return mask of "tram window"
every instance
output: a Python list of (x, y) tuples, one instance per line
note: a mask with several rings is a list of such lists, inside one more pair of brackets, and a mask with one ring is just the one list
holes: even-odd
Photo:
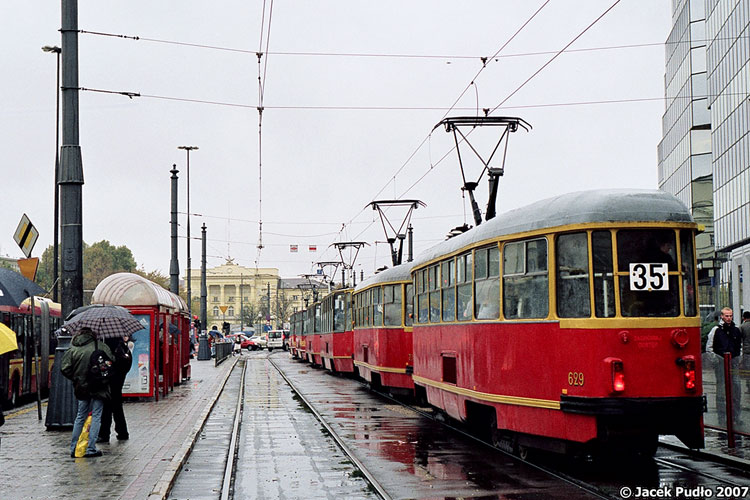
[(342, 332), (346, 330), (346, 323), (347, 309), (346, 304), (347, 294), (336, 294), (334, 302), (334, 331), (338, 332)]
[(315, 318), (314, 331), (317, 332), (321, 332), (321, 308), (320, 304), (319, 304), (315, 306)]
[(414, 300), (414, 289), (411, 283), (407, 283), (405, 286), (406, 292), (405, 309), (404, 326), (413, 326)]
[(364, 305), (364, 323), (368, 326), (372, 326), (372, 305), (371, 290), (364, 291), (364, 299), (363, 297)]
[(495, 319), (499, 317), (499, 250), (497, 246), (479, 249), (475, 253), (474, 269), (475, 315), (476, 319)]
[(397, 285), (392, 285), (384, 286), (383, 290), (384, 294), (384, 322), (386, 326), (399, 326), (403, 323), (401, 317), (402, 311), (402, 307), (401, 284)]
[[(628, 317), (644, 316), (649, 317), (673, 317), (679, 315), (679, 276), (669, 274), (666, 281), (654, 264), (667, 264), (668, 271), (677, 271), (675, 237), (675, 231), (651, 229), (648, 230), (619, 230), (617, 235), (618, 267), (621, 309), (621, 315)], [(641, 264), (634, 273), (641, 269), (640, 273), (631, 275), (631, 264)], [(639, 292), (640, 284), (645, 287)]]
[(686, 230), (681, 230), (680, 235), (681, 258), (683, 287), (684, 314), (687, 316), (697, 316), (696, 299), (695, 272), (694, 266), (693, 235), (692, 231)]
[(588, 244), (587, 233), (561, 234), (557, 239), (556, 245), (557, 273), (557, 313), (559, 317), (568, 318), (588, 317), (591, 315), (589, 282)]
[(417, 273), (418, 295), (417, 301), (418, 317), (418, 323), (427, 323), (429, 320), (429, 298), (427, 286), (428, 278), (427, 279), (428, 269), (423, 269)]
[(373, 307), (373, 322), (374, 326), (382, 326), (383, 322), (383, 307), (381, 299), (381, 287), (378, 286), (372, 289)]
[(439, 265), (433, 265), (428, 270), (430, 294), (429, 292), (430, 322), (435, 323), (440, 322), (440, 291), (439, 286), (440, 282), (439, 271)]
[(504, 247), (503, 309), (505, 317), (510, 319), (543, 318), (547, 316), (549, 311), (548, 288), (549, 281), (547, 270), (547, 242), (544, 238), (532, 240), (508, 243)]
[(471, 278), (472, 280), (472, 263), (473, 261), (471, 253), (467, 253), (456, 258), (457, 281), (456, 292), (456, 312), (458, 320), (471, 320), (473, 307)]
[(442, 270), (441, 274), (442, 280), (442, 288), (441, 292), (442, 296), (442, 320), (448, 322), (455, 321), (455, 263), (453, 259), (451, 259), (441, 264)]
[(594, 285), (595, 313), (596, 317), (615, 317), (615, 297), (613, 263), (611, 233), (608, 231), (594, 231), (592, 234), (592, 254), (594, 277)]

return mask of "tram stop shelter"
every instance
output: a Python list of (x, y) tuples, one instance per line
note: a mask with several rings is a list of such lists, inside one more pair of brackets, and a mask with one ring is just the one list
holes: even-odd
[(123, 397), (153, 397), (158, 401), (160, 392), (164, 397), (176, 385), (190, 378), (189, 337), (190, 320), (187, 305), (182, 298), (157, 284), (138, 275), (130, 273), (116, 273), (102, 280), (97, 286), (92, 295), (92, 303), (122, 306), (129, 310), (143, 325), (143, 329), (134, 333), (130, 338), (130, 346), (133, 357), (133, 364), (125, 380), (123, 387)]

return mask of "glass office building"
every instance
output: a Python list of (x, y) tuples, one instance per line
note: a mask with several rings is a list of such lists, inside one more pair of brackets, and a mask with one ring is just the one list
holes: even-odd
[(724, 267), (725, 274), (730, 276), (728, 288), (731, 293), (731, 306), (738, 312), (744, 308), (750, 310), (750, 290), (743, 286), (743, 279), (750, 268), (750, 133), (750, 93), (750, 0), (705, 0), (706, 19), (708, 95), (712, 128), (711, 136), (716, 250), (731, 257)]
[(711, 142), (711, 124), (707, 94), (706, 23), (704, 0), (673, 0), (673, 26), (666, 44), (666, 60), (665, 83), (666, 109), (662, 120), (663, 138), (658, 148), (658, 174), (659, 188), (675, 195), (689, 207), (696, 221), (705, 227), (705, 231), (696, 238), (696, 247), (699, 266), (699, 287), (700, 301), (706, 313), (714, 308), (718, 271), (715, 258), (713, 194)]

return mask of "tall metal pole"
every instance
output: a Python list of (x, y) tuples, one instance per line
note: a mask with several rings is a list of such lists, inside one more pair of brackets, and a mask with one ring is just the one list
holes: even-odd
[(202, 226), (202, 246), (201, 269), (201, 285), (200, 308), (200, 317), (201, 325), (204, 330), (207, 330), (207, 296), (206, 273), (206, 226), (204, 222)]
[(78, 54), (78, 11), (77, 0), (62, 0), (62, 20), (61, 25), (62, 45), (62, 141), (59, 184), (60, 188), (60, 209), (62, 260), (62, 293), (61, 302), (63, 318), (83, 303), (82, 232), (82, 187), (84, 183), (81, 152), (79, 141)]
[[(170, 273), (170, 290), (172, 293), (179, 294), (179, 274), (178, 251), (178, 229), (177, 222), (178, 200), (178, 171), (173, 163), (173, 167), (170, 171), (171, 175), (171, 250)], [(192, 315), (190, 320), (192, 325)]]
[(60, 204), (59, 195), (60, 160), (59, 156), (60, 146), (60, 75), (60, 57), (62, 49), (56, 46), (43, 46), (42, 51), (56, 54), (56, 134), (55, 157), (54, 190), (54, 218), (53, 241), (53, 302), (59, 302), (58, 292), (59, 288), (59, 271), (58, 267), (59, 255), (59, 250), (58, 246), (59, 238), (59, 208)]
[(196, 146), (179, 146), (178, 149), (186, 150), (187, 160), (186, 174), (187, 196), (186, 195), (187, 203), (187, 287), (188, 309), (191, 321), (193, 320), (192, 311), (191, 278), (191, 251), (190, 214), (190, 151), (200, 149)]

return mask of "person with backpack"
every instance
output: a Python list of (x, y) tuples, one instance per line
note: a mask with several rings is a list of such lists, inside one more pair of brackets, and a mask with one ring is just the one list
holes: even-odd
[(127, 343), (130, 337), (107, 339), (105, 342), (114, 355), (114, 372), (110, 386), (110, 400), (105, 402), (102, 417), (98, 443), (108, 443), (110, 439), (111, 425), (114, 419), (115, 432), (118, 440), (125, 440), (130, 439), (122, 403), (122, 389), (126, 377), (132, 366), (132, 354)]
[(72, 338), (71, 346), (64, 354), (61, 366), (61, 373), (73, 383), (75, 397), (78, 401), (77, 412), (70, 446), (71, 458), (75, 458), (75, 448), (87, 417), (91, 413), (92, 417), (87, 448), (84, 457), (88, 458), (102, 456), (102, 452), (96, 448), (96, 443), (99, 433), (104, 402), (110, 399), (110, 392), (109, 381), (112, 375), (113, 355), (110, 349), (103, 341), (99, 342), (94, 332), (89, 328), (84, 327)]

